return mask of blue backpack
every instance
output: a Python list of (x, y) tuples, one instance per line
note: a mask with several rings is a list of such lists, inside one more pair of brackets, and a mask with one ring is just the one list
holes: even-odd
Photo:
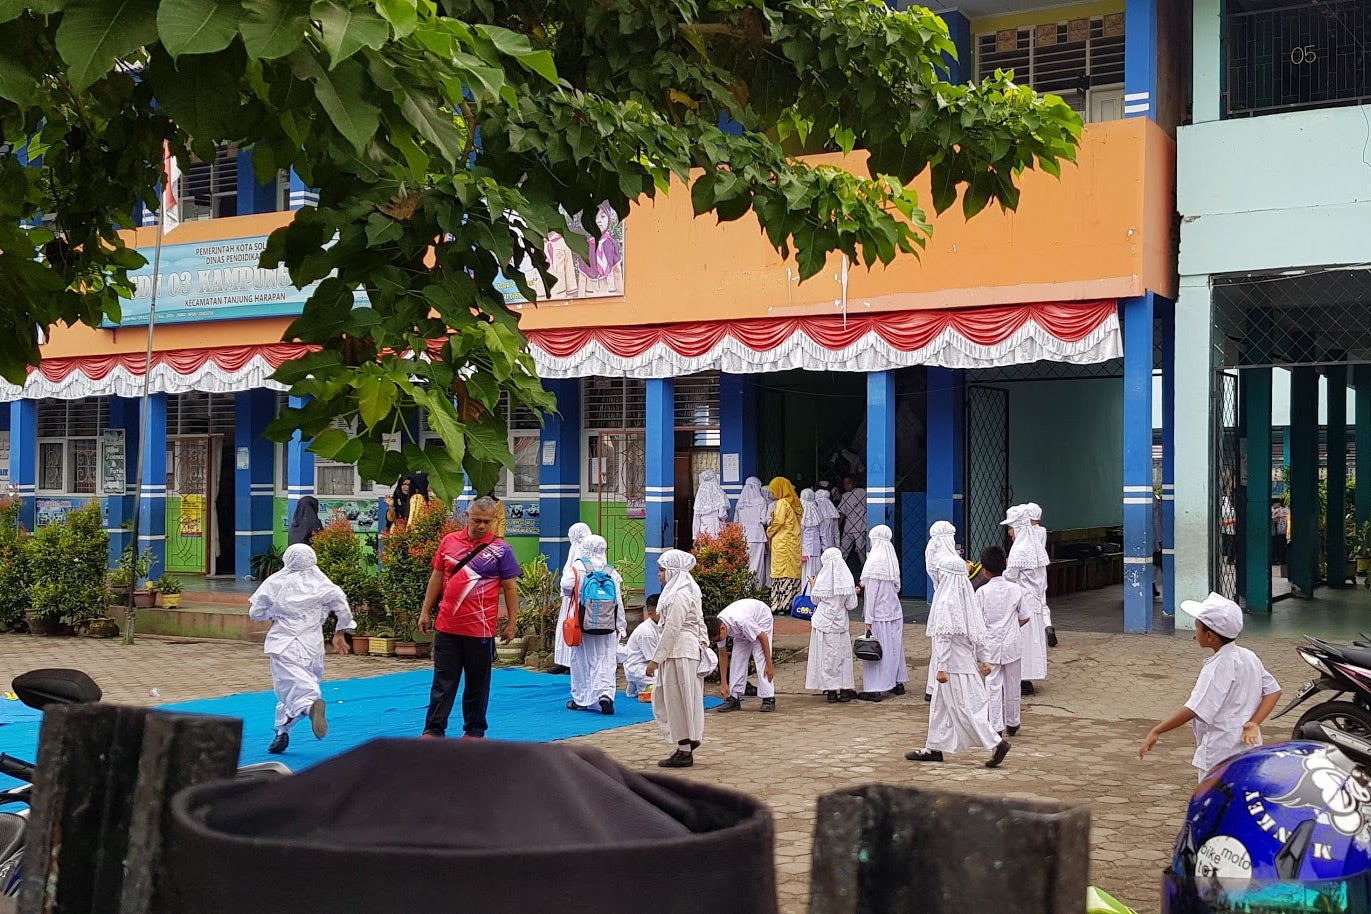
[(618, 600), (617, 586), (611, 572), (611, 565), (597, 571), (590, 569), (588, 560), (583, 560), (582, 581), (579, 596), (581, 631), (586, 634), (607, 634), (617, 632), (616, 619)]

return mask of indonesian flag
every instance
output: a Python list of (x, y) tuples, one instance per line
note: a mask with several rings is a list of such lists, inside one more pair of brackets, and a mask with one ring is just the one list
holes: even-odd
[(176, 190), (181, 174), (176, 158), (172, 153), (168, 142), (164, 141), (163, 183), (161, 205), (161, 226), (163, 232), (176, 228), (180, 223), (179, 206)]

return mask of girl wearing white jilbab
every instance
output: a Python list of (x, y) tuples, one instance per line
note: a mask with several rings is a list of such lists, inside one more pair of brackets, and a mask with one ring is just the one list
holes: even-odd
[(838, 547), (840, 542), (840, 513), (832, 501), (831, 494), (827, 489), (820, 489), (815, 491), (815, 501), (819, 511), (820, 522), (820, 541), (821, 551)]
[(942, 762), (945, 753), (977, 747), (993, 751), (986, 767), (998, 767), (1011, 747), (991, 728), (986, 688), (982, 677), (990, 671), (985, 659), (987, 633), (982, 615), (975, 604), (974, 592), (966, 572), (966, 561), (954, 550), (945, 545), (956, 533), (951, 524), (941, 520), (929, 531), (939, 544), (929, 570), (938, 569), (940, 583), (931, 604), (928, 628), (936, 677), (925, 747), (905, 754), (909, 761)]
[(729, 499), (718, 482), (716, 474), (709, 469), (700, 473), (698, 489), (695, 496), (692, 535), (697, 539), (701, 534), (718, 535), (728, 517)]
[(734, 515), (734, 522), (742, 527), (747, 544), (749, 556), (749, 571), (760, 586), (767, 586), (762, 583), (764, 577), (769, 579), (769, 553), (767, 547), (768, 504), (759, 477), (748, 477), (738, 500)]
[(821, 567), (809, 591), (816, 605), (811, 624), (811, 636), (806, 673), (806, 689), (822, 690), (829, 702), (849, 702), (856, 696), (852, 645), (849, 634), (849, 611), (857, 607), (856, 584), (838, 548), (830, 548), (821, 555)]
[(887, 525), (878, 525), (869, 532), (870, 549), (861, 573), (861, 585), (867, 634), (876, 638), (882, 647), (882, 659), (878, 661), (863, 661), (863, 689), (858, 698), (867, 701), (880, 701), (884, 692), (903, 696), (908, 675), (903, 642), (903, 609), (898, 597), (901, 578), (899, 561), (892, 543), (893, 533)]
[(1031, 523), (1031, 527), (1037, 546), (1041, 553), (1039, 557), (1044, 562), (1044, 573), (1041, 583), (1042, 587), (1041, 596), (1042, 610), (1048, 646), (1055, 647), (1058, 643), (1047, 598), (1047, 580), (1045, 570), (1050, 561), (1046, 546), (1048, 530), (1041, 525), (1042, 509), (1037, 503), (1029, 502), (1024, 506)]
[(807, 582), (816, 577), (821, 567), (820, 558), (823, 552), (822, 535), (823, 516), (817, 504), (814, 489), (806, 488), (800, 492), (800, 501), (802, 510), (801, 529), (802, 580)]
[(693, 752), (702, 743), (704, 724), (704, 686), (700, 666), (709, 642), (703, 616), (700, 588), (689, 573), (695, 564), (694, 556), (671, 548), (659, 557), (659, 579), (663, 585), (658, 606), (661, 634), (658, 650), (646, 670), (647, 675), (657, 677), (652, 693), (653, 713), (665, 737), (677, 746), (675, 754), (657, 763), (663, 768), (684, 768), (693, 766)]
[(597, 708), (605, 715), (613, 715), (618, 661), (617, 646), (627, 633), (626, 616), (623, 604), (623, 582), (619, 573), (607, 563), (607, 541), (602, 537), (590, 534), (581, 541), (584, 555), (564, 573), (561, 583), (562, 594), (574, 604), (588, 573), (605, 571), (615, 585), (614, 632), (594, 634), (583, 631), (581, 645), (571, 648), (571, 698), (566, 705), (569, 710), (591, 710)]
[(331, 612), (337, 616), (336, 629), (332, 641), (336, 653), (345, 654), (350, 650), (342, 633), (356, 628), (345, 594), (317, 566), (317, 556), (309, 545), (297, 544), (288, 547), (283, 556), (284, 568), (264, 580), (251, 597), (249, 615), (252, 620), (273, 622), (265, 640), (264, 653), (268, 656), (277, 702), (274, 723), (276, 734), (267, 751), (280, 754), (288, 747), (290, 729), (308, 714), (314, 735), (321, 739), (327, 734), (326, 707), (319, 690), (324, 671), (323, 623)]
[[(943, 575), (938, 566), (937, 557), (941, 552), (948, 551), (958, 555), (955, 539), (955, 528), (950, 522), (940, 521), (933, 524), (925, 550), (925, 568), (931, 584), (930, 599), (936, 598), (936, 593)], [(931, 658), (926, 680), (925, 700), (930, 702), (936, 686), (936, 670)], [(961, 576), (967, 577), (969, 573), (969, 566), (963, 561), (963, 565), (967, 573)]]
[(1030, 612), (1030, 621), (1019, 629), (1022, 645), (1022, 680), (1029, 685), (1022, 690), (1027, 694), (1033, 694), (1032, 681), (1046, 679), (1048, 674), (1046, 635), (1043, 613), (1047, 559), (1045, 550), (1033, 533), (1026, 506), (1020, 505), (1010, 508), (1002, 524), (1010, 527), (1012, 543), (1004, 579), (1019, 586), (1024, 592), (1025, 602)]
[[(570, 669), (572, 661), (572, 648), (566, 645), (563, 636), (563, 626), (572, 602), (569, 596), (564, 595), (561, 602), (558, 619), (555, 629), (555, 639), (554, 662), (557, 666)], [(591, 528), (586, 523), (577, 523), (572, 525), (568, 531), (569, 547), (568, 555), (563, 567), (562, 577), (564, 581), (572, 567), (584, 554), (582, 544), (584, 538), (591, 535)]]

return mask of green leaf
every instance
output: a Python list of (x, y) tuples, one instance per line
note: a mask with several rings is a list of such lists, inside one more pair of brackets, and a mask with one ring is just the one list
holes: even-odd
[[(327, 460), (337, 460), (344, 462), (355, 462), (355, 457), (350, 461), (338, 456), (353, 440), (347, 431), (335, 428), (328, 428), (315, 436), (307, 449), (321, 457)], [(358, 441), (357, 456), (361, 456), (361, 445)]]
[(322, 42), (330, 57), (330, 69), (334, 69), (365, 46), (378, 49), (384, 46), (390, 37), (390, 28), (386, 21), (369, 6), (350, 6), (337, 0), (318, 0), (312, 5), (311, 16), (321, 24)]
[[(480, 422), (465, 424), (467, 456), (469, 460), (501, 466), (513, 469), (513, 458), (508, 445), (508, 430), (505, 422), (498, 414), (488, 413)], [(480, 494), (488, 494), (483, 492), (478, 488)]]
[(362, 97), (368, 79), (362, 66), (354, 61), (345, 61), (331, 73), (325, 71), (315, 55), (307, 50), (302, 49), (291, 56), (292, 64), (297, 75), (313, 82), (317, 99), (338, 130), (353, 146), (358, 153), (362, 153), (379, 128), (380, 110)]
[(360, 416), (368, 428), (376, 426), (392, 411), (399, 401), (400, 391), (389, 378), (369, 374), (362, 377), (356, 387)]
[(415, 30), (418, 21), (417, 6), (416, 0), (377, 0), (377, 7), (380, 12), (394, 27), (397, 37), (403, 38), (409, 35)]
[(337, 351), (324, 350), (309, 353), (285, 362), (276, 369), (271, 379), (286, 386), (292, 386), (302, 380), (315, 374), (323, 374), (335, 372), (342, 368), (342, 357)]
[(24, 64), (6, 51), (0, 58), (0, 97), (20, 105), (28, 105), (35, 98), (39, 86), (37, 77)]
[(407, 88), (404, 92), (401, 110), (407, 121), (415, 127), (421, 135), (437, 146), (449, 164), (457, 166), (465, 147), (464, 131), (457, 126), (453, 114), (439, 109), (432, 96), (414, 88)]
[(532, 72), (540, 76), (552, 85), (557, 85), (559, 80), (554, 60), (550, 52), (541, 50), (518, 57), (519, 63)]
[(173, 65), (166, 56), (155, 57), (151, 69), (159, 84), (159, 100), (166, 111), (192, 139), (202, 141), (217, 139), (225, 134), (228, 119), (238, 107), (238, 87), (231, 69), (216, 57), (189, 55)]
[(406, 443), (401, 450), (405, 466), (409, 472), (428, 472), (430, 482), (440, 498), (449, 503), (460, 496), (465, 486), (465, 481), (459, 460), (464, 455), (460, 439), (455, 443), (448, 442), (446, 447), (421, 448), (415, 444)]
[(239, 24), (239, 29), (249, 56), (256, 59), (275, 59), (288, 56), (300, 45), (310, 25), (305, 4), (294, 0), (243, 0), (244, 15)]
[(63, 61), (67, 64), (69, 80), (76, 90), (86, 89), (112, 70), (117, 60), (157, 41), (158, 36), (156, 0), (73, 0), (64, 12), (56, 36), (56, 47)]
[(225, 49), (238, 34), (238, 24), (243, 8), (233, 0), (162, 0), (157, 12), (157, 23), (163, 46), (173, 58), (183, 54), (213, 53)]
[(66, 0), (0, 0), (0, 23), (9, 22), (28, 12), (40, 16), (45, 16), (61, 11), (66, 4)]

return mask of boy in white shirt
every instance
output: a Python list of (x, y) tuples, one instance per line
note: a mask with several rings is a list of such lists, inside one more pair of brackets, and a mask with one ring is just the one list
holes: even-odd
[(650, 701), (650, 694), (656, 677), (647, 675), (646, 666), (655, 655), (661, 639), (657, 608), (660, 594), (653, 594), (647, 598), (644, 607), (644, 618), (629, 636), (626, 645), (622, 648), (621, 661), (626, 682), (625, 695), (630, 698), (637, 697), (640, 702)]
[(1160, 735), (1192, 722), (1197, 745), (1193, 761), (1202, 782), (1208, 771), (1251, 746), (1262, 745), (1260, 725), (1275, 707), (1281, 694), (1278, 683), (1253, 652), (1234, 643), (1243, 628), (1242, 611), (1236, 604), (1216, 593), (1211, 593), (1203, 602), (1183, 601), (1182, 608), (1196, 618), (1195, 641), (1215, 653), (1205, 660), (1195, 687), (1185, 705), (1150, 731), (1139, 749), (1139, 759), (1154, 747)]
[[(747, 686), (748, 661), (754, 661), (758, 671), (757, 693), (761, 699), (761, 712), (775, 711), (774, 671), (772, 657), (772, 645), (774, 621), (769, 605), (757, 599), (742, 599), (732, 603), (718, 614), (720, 659), (723, 704), (715, 710), (720, 713), (740, 710)], [(731, 636), (733, 640), (732, 656), (726, 648), (726, 639)]]
[(984, 618), (987, 635), (984, 660), (992, 668), (986, 679), (991, 727), (996, 731), (1011, 736), (1019, 732), (1021, 720), (1021, 697), (1020, 682), (1022, 649), (1019, 628), (1029, 622), (1031, 614), (1020, 588), (1002, 577), (1007, 564), (1006, 554), (1000, 547), (992, 546), (981, 551), (980, 561), (986, 582), (975, 591), (974, 599)]

